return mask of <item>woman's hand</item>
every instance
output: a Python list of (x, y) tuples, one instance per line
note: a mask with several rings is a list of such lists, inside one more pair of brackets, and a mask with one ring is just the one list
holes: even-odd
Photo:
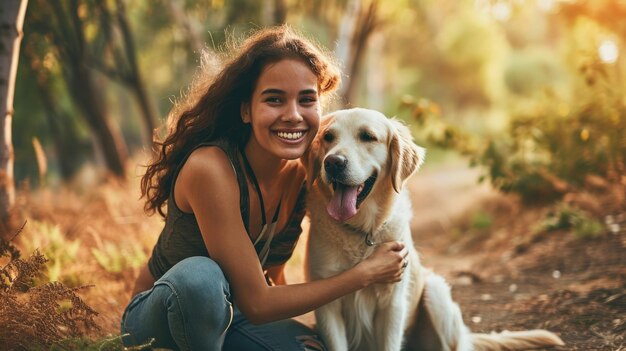
[(360, 269), (366, 280), (366, 286), (378, 283), (392, 283), (399, 282), (408, 263), (407, 259), (408, 251), (403, 242), (391, 241), (379, 245), (371, 255), (354, 267)]

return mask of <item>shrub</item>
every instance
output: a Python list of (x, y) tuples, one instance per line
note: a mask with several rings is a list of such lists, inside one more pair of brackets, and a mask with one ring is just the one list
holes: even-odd
[(475, 163), (487, 167), (490, 181), (498, 188), (506, 192), (515, 192), (521, 194), (525, 200), (554, 200), (569, 191), (582, 188), (588, 176), (599, 176), (610, 182), (619, 182), (626, 173), (626, 108), (623, 99), (606, 94), (602, 98), (581, 104), (570, 113), (563, 108), (566, 104), (556, 102), (541, 104), (532, 112), (514, 115), (509, 129), (503, 137), (491, 139), (484, 150), (475, 156)]
[(562, 204), (557, 207), (555, 212), (549, 213), (543, 221), (541, 227), (547, 232), (564, 229), (573, 229), (575, 237), (582, 239), (597, 237), (605, 231), (605, 227), (601, 223), (579, 210), (571, 207), (566, 204)]
[(35, 278), (41, 275), (45, 267), (46, 258), (36, 249), (27, 259), (20, 258), (21, 254), (11, 243), (0, 239), (0, 257), (2, 262), (7, 262), (0, 270), (0, 319), (3, 323), (0, 333), (0, 344), (6, 349), (47, 349), (65, 339), (72, 337), (81, 337), (99, 328), (93, 319), (98, 313), (89, 307), (76, 293), (85, 287), (69, 288), (58, 282), (49, 282), (42, 285), (35, 285)]
[(580, 69), (587, 86), (575, 92), (581, 100), (567, 103), (548, 93), (518, 111), (510, 111), (510, 124), (504, 132), (494, 136), (478, 136), (465, 133), (440, 118), (440, 108), (434, 103), (425, 99), (415, 99), (409, 96), (403, 98), (402, 105), (417, 123), (431, 145), (454, 149), (469, 157), (472, 165), (484, 167), (486, 172), (482, 179), (488, 179), (494, 187), (504, 192), (519, 193), (526, 202), (548, 202), (561, 198), (564, 194), (584, 188), (586, 180), (590, 177), (599, 177), (609, 183), (626, 185), (626, 98), (626, 93), (619, 84), (612, 84), (600, 63), (593, 60), (582, 65)]

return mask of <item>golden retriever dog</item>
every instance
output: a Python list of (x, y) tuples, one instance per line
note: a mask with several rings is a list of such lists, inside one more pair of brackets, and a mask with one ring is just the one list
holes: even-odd
[(414, 246), (409, 224), (412, 213), (409, 196), (404, 186), (407, 179), (418, 170), (424, 159), (425, 150), (413, 143), (409, 129), (397, 120), (387, 118), (380, 112), (359, 108), (333, 112), (325, 117), (317, 137), (303, 159), (308, 171), (308, 194), (307, 203), (311, 222), (307, 253), (307, 277), (314, 280), (333, 276), (351, 267), (372, 254), (377, 244), (389, 241), (403, 241), (409, 250), (408, 263), (400, 282), (393, 284), (376, 284), (336, 300), (316, 310), (317, 327), (329, 350), (336, 351), (358, 350), (387, 351), (399, 351), (406, 340), (410, 339), (410, 345), (419, 350), (518, 350), (564, 344), (559, 337), (545, 330), (538, 330), (484, 334), (472, 334), (463, 322), (459, 307), (452, 299), (449, 287), (443, 278), (421, 267), (419, 255)]

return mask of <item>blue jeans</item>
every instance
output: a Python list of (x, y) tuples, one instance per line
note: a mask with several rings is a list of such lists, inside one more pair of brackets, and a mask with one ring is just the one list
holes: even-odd
[(285, 320), (259, 325), (252, 325), (232, 303), (229, 284), (217, 263), (206, 257), (190, 257), (178, 263), (157, 280), (151, 289), (140, 293), (132, 298), (124, 313), (121, 323), (124, 346), (141, 345), (154, 338), (153, 347), (181, 350), (236, 350), (249, 351), (262, 350), (271, 351), (294, 350), (311, 351), (326, 350), (316, 333), (304, 325), (294, 320)]

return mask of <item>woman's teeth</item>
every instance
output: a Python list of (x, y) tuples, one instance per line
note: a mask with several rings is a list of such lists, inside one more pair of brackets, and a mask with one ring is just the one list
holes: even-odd
[(284, 132), (277, 132), (277, 135), (281, 138), (292, 140), (296, 140), (300, 138), (304, 135), (304, 132), (300, 131), (302, 132), (288, 132), (290, 133)]

